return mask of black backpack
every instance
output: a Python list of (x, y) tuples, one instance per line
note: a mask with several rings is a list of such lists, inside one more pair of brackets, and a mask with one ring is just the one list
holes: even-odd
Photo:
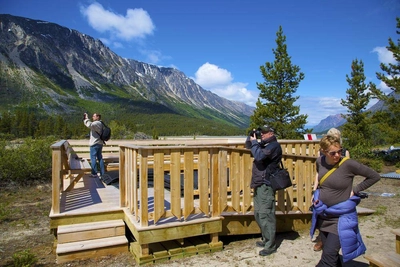
[(111, 137), (111, 129), (105, 124), (101, 121), (99, 121), (103, 124), (102, 133), (98, 135), (100, 135), (100, 139), (105, 143), (105, 141), (108, 141)]

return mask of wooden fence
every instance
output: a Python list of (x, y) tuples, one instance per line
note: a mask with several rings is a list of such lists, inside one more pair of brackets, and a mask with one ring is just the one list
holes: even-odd
[[(252, 191), (250, 187), (252, 160), (249, 149), (244, 149), (244, 139), (237, 140), (228, 139), (210, 140), (200, 139), (196, 140), (153, 141), (115, 140), (108, 142), (104, 149), (119, 166), (120, 207), (129, 209), (138, 223), (142, 226), (161, 223), (167, 221), (185, 221), (201, 216), (209, 218), (219, 217), (227, 212), (235, 214), (244, 214), (252, 211)], [(294, 140), (279, 140), (283, 150), (283, 161), (293, 180), (293, 187), (277, 192), (277, 211), (286, 214), (294, 212), (306, 212), (311, 199), (312, 182), (315, 175), (315, 162), (319, 148), (318, 141)], [(64, 187), (63, 182), (65, 176), (69, 174), (66, 150), (67, 145), (72, 146), (79, 157), (88, 157), (88, 140), (63, 140), (52, 145), (53, 160), (52, 175), (53, 190), (52, 195), (52, 214), (60, 214), (60, 195)], [(149, 197), (154, 197), (149, 203)]]
[[(213, 218), (222, 216), (224, 213), (245, 214), (252, 211), (252, 192), (250, 188), (252, 160), (249, 150), (242, 148), (244, 143), (221, 146), (154, 146), (120, 145), (119, 167), (120, 175), (120, 205), (129, 209), (136, 221), (142, 227), (165, 222), (182, 221), (187, 221), (193, 218), (204, 217)], [(315, 176), (315, 162), (318, 149), (318, 144), (314, 141), (280, 141), (284, 152), (283, 158), (284, 164), (293, 179), (293, 187), (277, 192), (277, 211), (285, 214), (307, 212), (311, 197), (312, 183)], [(164, 190), (168, 186), (168, 193)], [(153, 199), (149, 203), (149, 197)]]

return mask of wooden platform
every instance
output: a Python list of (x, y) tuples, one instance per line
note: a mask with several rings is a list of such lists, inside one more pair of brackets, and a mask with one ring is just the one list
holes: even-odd
[[(245, 234), (256, 234), (260, 233), (252, 211), (245, 214), (223, 213), (221, 218), (201, 221), (201, 215), (197, 214), (183, 222), (179, 220), (171, 221), (172, 220), (161, 221), (156, 224), (150, 222), (148, 227), (142, 228), (134, 219), (126, 208), (120, 208), (120, 194), (118, 182), (107, 186), (98, 178), (92, 178), (87, 174), (69, 191), (62, 191), (60, 205), (60, 214), (50, 214), (50, 224), (52, 229), (63, 229), (63, 226), (74, 224), (122, 219), (131, 231), (126, 233), (129, 243), (121, 244), (131, 251), (138, 263), (155, 263), (176, 258), (180, 258), (203, 253), (209, 253), (223, 249), (222, 241), (211, 242), (209, 234), (202, 236), (202, 231), (206, 233), (213, 233), (217, 232), (219, 236)], [(308, 227), (311, 219), (311, 214), (304, 214), (293, 212), (287, 214), (277, 211), (278, 231), (280, 232), (303, 229)], [(140, 243), (135, 240), (134, 236), (138, 236), (141, 241), (148, 245), (148, 253), (142, 253)], [(363, 215), (373, 214), (373, 210), (357, 207), (358, 214)], [(165, 189), (164, 194), (165, 199), (164, 203), (167, 208), (170, 204), (170, 191)], [(149, 205), (152, 206), (154, 192), (150, 188), (148, 197)], [(163, 240), (166, 235), (176, 237), (174, 240)], [(110, 172), (109, 175), (113, 176), (118, 175), (118, 172)], [(201, 223), (202, 227), (195, 227), (196, 221)], [(59, 260), (69, 259), (74, 257), (67, 256)], [(83, 252), (82, 256), (87, 256)]]

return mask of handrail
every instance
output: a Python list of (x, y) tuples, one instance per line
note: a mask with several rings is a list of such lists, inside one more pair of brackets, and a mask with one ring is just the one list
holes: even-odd
[[(253, 210), (252, 201), (252, 191), (250, 187), (252, 160), (250, 150), (241, 148), (221, 146), (171, 146), (165, 147), (120, 145), (120, 195), (121, 207), (127, 207), (139, 225), (143, 227), (167, 221), (186, 221), (196, 216), (213, 217), (218, 217), (227, 212), (239, 214), (245, 214)], [(312, 180), (315, 175), (315, 163), (316, 157), (305, 155), (309, 148), (293, 146), (286, 146), (285, 151), (292, 150), (292, 154), (283, 154), (284, 164), (293, 179), (293, 187), (277, 192), (277, 211), (286, 214), (293, 212), (307, 212), (311, 197)], [(165, 187), (166, 177), (169, 177), (170, 195), (165, 194)], [(149, 182), (149, 174), (152, 170), (153, 176), (153, 186)], [(148, 199), (149, 195), (153, 196), (153, 202), (149, 204)], [(183, 187), (183, 199), (181, 202), (181, 191)], [(301, 153), (304, 155), (294, 155), (294, 153)]]
[[(195, 216), (214, 217), (219, 217), (226, 213), (246, 214), (252, 212), (252, 191), (250, 187), (252, 161), (250, 150), (244, 148), (244, 138), (224, 140), (173, 140), (173, 146), (170, 141), (156, 141), (114, 140), (108, 143), (116, 149), (113, 153), (119, 161), (119, 172), (120, 206), (128, 208), (138, 222), (143, 226), (160, 223), (166, 221), (179, 221), (192, 220)], [(284, 152), (283, 159), (284, 164), (293, 179), (293, 187), (277, 192), (277, 211), (286, 214), (293, 212), (306, 212), (311, 199), (312, 182), (315, 175), (315, 162), (319, 147), (318, 141), (298, 140), (279, 140)], [(61, 140), (51, 146), (52, 152), (52, 203), (51, 214), (60, 214), (60, 198), (64, 187), (63, 182), (68, 168), (67, 147), (72, 146), (78, 155), (81, 147), (84, 152), (88, 147), (88, 140)], [(165, 182), (169, 182), (169, 189), (170, 195), (164, 195)], [(149, 206), (148, 199), (150, 195), (154, 195), (154, 201)], [(149, 178), (152, 174), (154, 184), (149, 186)]]

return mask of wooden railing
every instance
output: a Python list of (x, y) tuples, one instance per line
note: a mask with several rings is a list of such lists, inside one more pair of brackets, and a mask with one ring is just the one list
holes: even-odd
[[(250, 150), (231, 144), (231, 146), (168, 146), (164, 147), (152, 146), (121, 145), (119, 162), (120, 170), (120, 207), (127, 207), (139, 224), (143, 227), (168, 221), (185, 221), (200, 217), (218, 217), (228, 212), (235, 214), (245, 214), (252, 211), (252, 192), (250, 188), (252, 161)], [(293, 212), (307, 213), (311, 197), (312, 183), (315, 176), (315, 163), (317, 152), (319, 148), (316, 142), (304, 141), (281, 141), (284, 153), (283, 160), (285, 165), (293, 179), (293, 187), (277, 192), (277, 211), (286, 214)], [(154, 197), (149, 204), (149, 196)], [(168, 184), (168, 190), (164, 190)]]
[[(228, 212), (234, 214), (244, 214), (252, 212), (252, 191), (250, 187), (252, 160), (249, 149), (244, 149), (244, 139), (192, 140), (150, 140), (137, 141), (133, 140), (114, 140), (105, 146), (105, 152), (110, 154), (119, 164), (120, 207), (127, 207), (141, 227), (168, 221), (187, 221), (200, 216), (207, 217), (218, 217)], [(283, 150), (283, 161), (293, 180), (293, 187), (277, 192), (277, 211), (286, 214), (293, 212), (307, 212), (311, 197), (312, 184), (315, 173), (315, 161), (319, 147), (317, 141), (290, 140), (279, 140)], [(66, 158), (66, 144), (71, 145), (80, 158), (85, 156), (89, 150), (88, 140), (63, 140), (52, 145), (53, 160), (52, 177), (53, 188), (52, 197), (52, 214), (60, 214), (60, 196), (63, 189), (63, 180), (68, 172)], [(149, 204), (149, 196), (153, 198)]]

